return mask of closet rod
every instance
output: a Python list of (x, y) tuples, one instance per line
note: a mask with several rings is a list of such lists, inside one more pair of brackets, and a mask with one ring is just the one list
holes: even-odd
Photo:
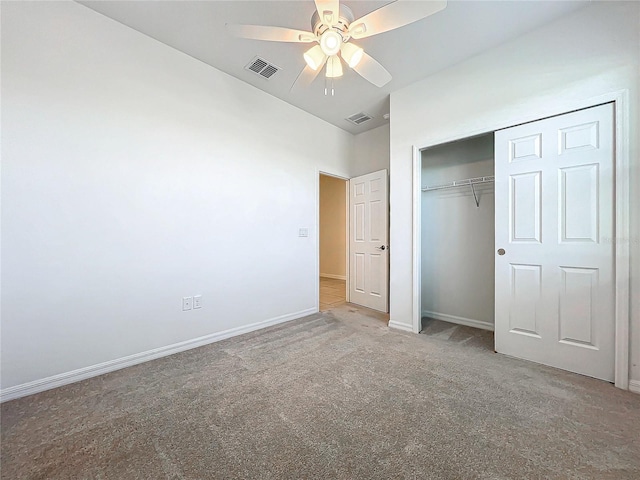
[(423, 187), (421, 191), (429, 191), (436, 190), (445, 189), (464, 186), (468, 186), (477, 184), (488, 183), (494, 182), (494, 176), (486, 176), (482, 177), (479, 177), (456, 181), (446, 184), (431, 186)]
[(450, 183), (440, 185), (423, 187), (422, 190), (423, 192), (427, 191), (431, 191), (465, 186), (470, 186), (475, 200), (476, 206), (479, 207), (479, 199), (476, 193), (475, 189), (475, 185), (494, 182), (494, 176), (486, 176), (482, 177), (478, 177), (462, 180), (454, 181)]

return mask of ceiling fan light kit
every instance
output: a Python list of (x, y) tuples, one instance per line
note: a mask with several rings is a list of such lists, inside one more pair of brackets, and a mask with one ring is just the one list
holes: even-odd
[(331, 79), (342, 76), (343, 69), (340, 57), (361, 76), (371, 83), (379, 87), (386, 85), (392, 78), (390, 73), (379, 63), (360, 48), (349, 41), (353, 38), (357, 39), (364, 38), (396, 29), (436, 13), (446, 7), (447, 1), (415, 1), (397, 0), (355, 20), (351, 9), (337, 0), (315, 0), (316, 9), (311, 18), (312, 33), (280, 27), (249, 25), (226, 25), (230, 33), (239, 37), (260, 40), (301, 43), (319, 42), (303, 53), (303, 57), (312, 74), (312, 78), (306, 80), (310, 84), (325, 64), (325, 77)]
[(341, 46), (341, 56), (347, 63), (351, 68), (355, 68), (362, 59), (364, 54), (363, 49), (351, 43), (343, 43)]
[(327, 58), (320, 45), (316, 45), (304, 53), (303, 57), (308, 66), (314, 70), (316, 70), (323, 65)]
[(340, 47), (343, 42), (343, 38), (339, 33), (334, 30), (327, 30), (321, 35), (320, 40), (320, 46), (323, 52), (328, 56), (336, 55), (340, 51)]

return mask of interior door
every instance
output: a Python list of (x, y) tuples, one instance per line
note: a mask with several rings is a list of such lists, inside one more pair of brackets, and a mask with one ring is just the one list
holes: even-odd
[(498, 352), (609, 381), (614, 381), (614, 346), (615, 328), (614, 305), (614, 196), (614, 117), (613, 104), (607, 104), (498, 131), (495, 135), (495, 232), (496, 236), (495, 289), (496, 293), (495, 345)]
[(387, 170), (383, 170), (350, 179), (349, 183), (350, 221), (349, 286), (350, 302), (384, 312), (388, 312), (388, 268), (389, 262), (388, 231), (388, 189)]

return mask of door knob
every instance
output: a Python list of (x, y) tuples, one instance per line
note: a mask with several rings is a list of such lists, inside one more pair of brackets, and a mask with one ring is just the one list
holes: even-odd
[(387, 246), (383, 245), (379, 247), (376, 247), (376, 249), (383, 250), (383, 251), (387, 248), (385, 247)]
[(501, 248), (497, 250), (498, 255), (503, 255), (507, 252), (502, 248)]

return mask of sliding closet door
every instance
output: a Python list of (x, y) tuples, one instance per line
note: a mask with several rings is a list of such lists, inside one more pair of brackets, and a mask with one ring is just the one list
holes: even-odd
[(610, 381), (614, 381), (614, 302), (613, 185), (614, 145), (613, 104), (608, 104), (499, 131), (495, 134), (496, 282), (496, 351), (502, 353)]

